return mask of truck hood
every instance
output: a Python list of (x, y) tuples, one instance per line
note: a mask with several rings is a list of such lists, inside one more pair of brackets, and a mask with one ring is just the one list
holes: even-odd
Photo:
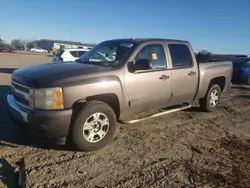
[(53, 63), (49, 63), (32, 66), (15, 70), (12, 75), (12, 79), (22, 84), (26, 85), (30, 87), (42, 87), (45, 85), (47, 86), (54, 83), (55, 81), (59, 81), (59, 80), (77, 76), (103, 72), (105, 72), (113, 69), (109, 67), (108, 67), (86, 64), (75, 62), (55, 62)]

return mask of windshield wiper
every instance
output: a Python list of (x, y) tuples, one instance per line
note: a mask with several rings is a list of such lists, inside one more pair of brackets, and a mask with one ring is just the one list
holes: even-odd
[(82, 64), (87, 64), (91, 65), (92, 63), (92, 65), (103, 66), (108, 67), (112, 67), (112, 65), (107, 61), (82, 61), (81, 59), (77, 59), (76, 61), (75, 59), (75, 62), (84, 63)]

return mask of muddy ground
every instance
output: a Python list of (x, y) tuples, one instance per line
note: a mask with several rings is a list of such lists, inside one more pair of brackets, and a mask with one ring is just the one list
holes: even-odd
[(51, 61), (51, 57), (28, 55), (0, 55), (1, 70), (0, 75), (0, 102), (1, 106), (0, 121), (0, 186), (14, 187), (13, 173), (16, 161), (24, 157), (27, 170), (27, 187), (103, 187), (124, 187), (128, 188), (139, 187), (180, 187), (184, 188), (193, 187), (250, 187), (250, 87), (234, 85), (230, 92), (223, 96), (219, 110), (213, 113), (204, 113), (195, 108), (167, 115), (131, 125), (122, 125), (118, 124), (115, 137), (109, 145), (95, 152), (83, 152), (71, 151), (67, 148), (42, 144), (24, 133), (12, 124), (5, 111), (5, 96), (8, 89), (8, 82), (12, 68), (28, 66), (31, 61), (33, 65), (43, 61)]

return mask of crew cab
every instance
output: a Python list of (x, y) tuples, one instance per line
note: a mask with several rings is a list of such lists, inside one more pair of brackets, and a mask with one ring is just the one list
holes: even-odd
[[(110, 142), (114, 134), (117, 122), (130, 124), (147, 119), (190, 108), (197, 99), (202, 110), (210, 112), (217, 109), (220, 101), (221, 95), (230, 88), (233, 68), (231, 61), (197, 63), (192, 47), (188, 41), (164, 39), (116, 39), (102, 42), (83, 55), (76, 62), (48, 63), (19, 69), (14, 71), (11, 78), (11, 91), (7, 96), (9, 117), (17, 124), (23, 124), (37, 137), (54, 139), (59, 140), (58, 144), (63, 144), (68, 141), (81, 150), (86, 151), (96, 150), (103, 147)], [(155, 109), (159, 109), (157, 113), (140, 117), (140, 113)], [(130, 119), (134, 114), (138, 114), (138, 119)]]

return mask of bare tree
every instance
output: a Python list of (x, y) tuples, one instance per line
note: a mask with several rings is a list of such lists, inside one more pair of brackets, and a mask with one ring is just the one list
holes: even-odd
[(35, 41), (31, 40), (26, 40), (26, 46), (29, 50), (30, 49), (35, 47)]
[(3, 48), (9, 48), (10, 46), (8, 43), (1, 38), (0, 39), (0, 47)]
[(0, 46), (3, 46), (4, 41), (1, 37), (0, 40)]
[(23, 44), (21, 39), (13, 39), (11, 42), (11, 46), (15, 47), (16, 48), (22, 47), (23, 45)]

